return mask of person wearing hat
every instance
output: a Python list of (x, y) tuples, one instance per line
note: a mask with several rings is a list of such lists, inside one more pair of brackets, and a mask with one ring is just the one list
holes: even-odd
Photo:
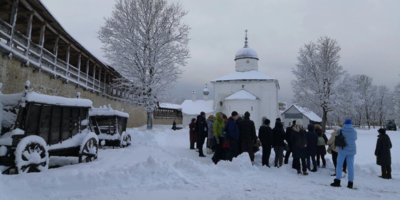
[(273, 146), (274, 139), (273, 134), (273, 132), (270, 126), (270, 121), (269, 119), (265, 119), (263, 124), (259, 129), (259, 136), (258, 136), (261, 142), (262, 148), (262, 166), (265, 166), (270, 167), (269, 162), (270, 155), (271, 153), (271, 149)]
[(197, 116), (196, 126), (197, 140), (197, 146), (199, 150), (199, 157), (206, 157), (203, 152), (203, 146), (205, 139), (208, 135), (208, 126), (206, 120), (206, 114), (203, 112), (201, 112), (199, 116)]
[(233, 111), (231, 117), (229, 117), (226, 127), (228, 129), (226, 137), (227, 142), (228, 140), (229, 150), (229, 159), (231, 162), (234, 156), (235, 158), (238, 154), (238, 144), (237, 144), (239, 140), (239, 129), (236, 122), (239, 116), (237, 112), (235, 111)]
[(331, 186), (336, 187), (340, 187), (341, 178), (343, 165), (345, 159), (347, 160), (348, 174), (348, 188), (353, 188), (354, 176), (354, 158), (356, 154), (356, 148), (357, 132), (354, 130), (351, 119), (347, 119), (341, 129), (339, 129), (338, 133), (342, 132), (342, 134), (345, 138), (346, 147), (337, 147), (338, 151), (337, 165), (336, 172), (336, 178), (332, 184), (331, 185)]
[(246, 112), (243, 119), (242, 120), (238, 125), (240, 134), (240, 139), (242, 151), (240, 152), (248, 152), (250, 159), (253, 164), (254, 160), (254, 157), (253, 146), (257, 141), (256, 131), (254, 122), (250, 119), (250, 113)]
[(376, 146), (375, 155), (377, 158), (377, 165), (381, 166), (382, 175), (378, 177), (385, 179), (390, 179), (392, 178), (391, 173), (391, 153), (390, 149), (392, 148), (392, 144), (390, 138), (386, 133), (386, 129), (379, 129), (378, 132), (379, 133)]

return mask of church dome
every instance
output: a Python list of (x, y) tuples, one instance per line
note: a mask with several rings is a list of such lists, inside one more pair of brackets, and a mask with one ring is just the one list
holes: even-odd
[(250, 58), (254, 59), (259, 60), (257, 52), (253, 49), (249, 47), (248, 48), (248, 44), (247, 29), (246, 32), (245, 41), (245, 45), (244, 47), (240, 49), (236, 52), (235, 61), (239, 59), (243, 59)]
[(249, 47), (246, 47), (239, 49), (236, 54), (235, 58), (235, 62), (238, 59), (251, 58), (259, 60), (258, 56), (257, 52), (253, 49)]

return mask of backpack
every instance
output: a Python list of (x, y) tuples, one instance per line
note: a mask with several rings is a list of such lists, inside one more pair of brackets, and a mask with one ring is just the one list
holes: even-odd
[(318, 137), (318, 140), (317, 145), (320, 146), (325, 146), (325, 141), (323, 137)]
[(342, 147), (342, 150), (347, 145), (345, 141), (345, 138), (342, 133), (342, 130), (340, 130), (340, 132), (335, 138), (335, 146), (338, 147)]
[(298, 134), (298, 138), (296, 142), (296, 146), (299, 148), (303, 148), (307, 147), (307, 134), (304, 130), (300, 130)]

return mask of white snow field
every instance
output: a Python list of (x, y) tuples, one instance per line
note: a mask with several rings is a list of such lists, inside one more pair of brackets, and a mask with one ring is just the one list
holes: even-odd
[[(377, 130), (358, 130), (357, 153), (355, 160), (355, 186), (357, 190), (347, 189), (347, 178), (342, 179), (342, 188), (333, 188), (328, 185), (335, 179), (329, 175), (333, 173), (333, 166), (330, 153), (326, 156), (328, 165), (326, 169), (321, 169), (315, 173), (310, 172), (309, 176), (297, 175), (290, 165), (285, 165), (281, 168), (268, 168), (260, 166), (261, 160), (260, 151), (256, 155), (256, 165), (252, 166), (247, 154), (242, 154), (232, 162), (221, 161), (217, 166), (212, 163), (210, 154), (205, 158), (198, 157), (198, 153), (193, 150), (189, 150), (189, 138), (188, 129), (172, 131), (170, 126), (155, 126), (153, 131), (132, 129), (128, 130), (132, 137), (132, 145), (128, 148), (99, 150), (98, 160), (91, 163), (77, 164), (77, 158), (51, 157), (50, 162), (51, 166), (63, 165), (58, 168), (53, 168), (41, 173), (36, 173), (16, 175), (0, 175), (0, 200), (23, 200), (38, 199), (67, 200), (83, 199), (87, 200), (132, 199), (201, 199), (214, 200), (259, 199), (339, 199), (343, 200), (350, 199), (400, 199), (400, 137), (400, 132), (388, 132), (393, 144), (392, 153), (393, 180), (384, 180), (377, 177), (380, 173), (380, 167), (375, 164), (374, 152), (377, 136)], [(274, 153), (271, 154), (270, 163), (274, 158)]]

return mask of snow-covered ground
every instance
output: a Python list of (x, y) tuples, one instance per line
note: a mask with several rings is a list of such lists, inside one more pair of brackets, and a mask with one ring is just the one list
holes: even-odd
[[(149, 132), (142, 129), (138, 131), (133, 129), (128, 130), (132, 135), (132, 146), (127, 148), (99, 150), (99, 159), (91, 163), (77, 164), (77, 158), (52, 157), (49, 163), (53, 166), (63, 165), (58, 168), (54, 168), (42, 173), (37, 173), (17, 175), (0, 175), (0, 200), (52, 199), (67, 200), (82, 199), (88, 200), (129, 199), (200, 199), (214, 200), (257, 199), (382, 199), (400, 199), (400, 158), (397, 154), (400, 150), (400, 132), (389, 132), (393, 144), (392, 155), (393, 180), (384, 180), (377, 177), (380, 173), (380, 167), (375, 164), (374, 152), (377, 134), (376, 130), (358, 130), (357, 153), (355, 160), (355, 186), (359, 190), (351, 190), (345, 187), (347, 183), (347, 178), (342, 179), (342, 188), (333, 188), (328, 186), (333, 180), (333, 165), (330, 158), (330, 154), (326, 155), (328, 167), (308, 176), (297, 175), (293, 169), (288, 165), (278, 169), (261, 167), (261, 155), (259, 151), (256, 155), (256, 166), (251, 165), (247, 154), (243, 154), (232, 162), (221, 162), (215, 166), (211, 161), (211, 154), (204, 158), (199, 158), (197, 152), (189, 149), (189, 138), (187, 129), (173, 131), (168, 127), (156, 126), (154, 130)], [(270, 163), (275, 158), (272, 152)]]

